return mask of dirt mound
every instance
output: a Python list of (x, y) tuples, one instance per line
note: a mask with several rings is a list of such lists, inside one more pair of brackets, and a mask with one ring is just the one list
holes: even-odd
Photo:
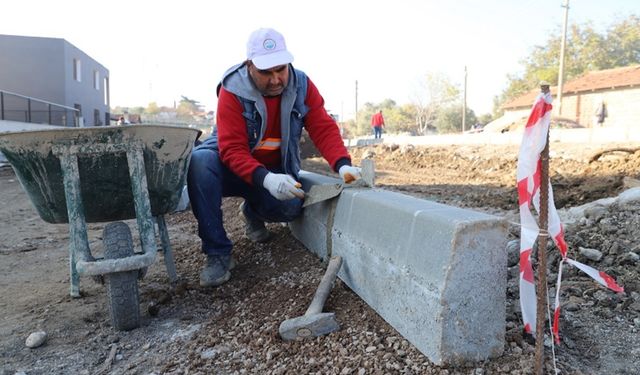
[[(479, 208), (490, 207), (508, 210), (517, 209), (517, 193), (515, 187), (518, 147), (497, 145), (487, 146), (448, 146), (421, 147), (390, 145), (384, 145), (351, 148), (352, 157), (357, 165), (362, 158), (369, 158), (375, 161), (378, 185), (384, 188), (401, 191), (416, 196), (458, 206)], [(618, 195), (624, 188), (623, 177), (640, 178), (640, 149), (634, 152), (622, 151), (608, 153), (601, 147), (562, 144), (551, 146), (550, 173), (557, 208), (576, 206), (602, 198)], [(320, 170), (321, 161), (317, 159), (309, 162), (312, 169)], [(593, 155), (603, 153), (599, 160), (591, 161)], [(614, 145), (606, 148), (621, 148)], [(635, 148), (625, 147), (631, 151)]]

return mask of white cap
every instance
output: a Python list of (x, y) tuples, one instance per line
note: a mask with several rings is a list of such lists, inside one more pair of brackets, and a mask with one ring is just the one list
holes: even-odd
[(259, 69), (269, 69), (276, 66), (292, 63), (293, 59), (292, 54), (287, 51), (284, 37), (280, 33), (273, 29), (269, 28), (261, 28), (252, 33), (247, 43), (247, 59), (252, 61), (255, 66)]

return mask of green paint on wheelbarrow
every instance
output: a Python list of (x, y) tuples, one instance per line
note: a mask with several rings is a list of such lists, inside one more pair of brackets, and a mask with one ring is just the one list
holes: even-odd
[[(77, 154), (82, 202), (87, 222), (99, 222), (131, 219), (136, 217), (126, 155), (126, 148), (142, 146), (152, 214), (156, 216), (167, 213), (175, 209), (185, 182), (191, 149), (200, 131), (188, 128), (168, 126), (141, 125), (121, 127), (65, 128), (0, 134), (0, 150), (12, 165), (21, 183), (42, 219), (50, 223), (67, 223), (68, 219), (61, 163), (56, 150), (66, 150)], [(101, 152), (112, 145), (125, 145), (123, 150), (107, 153)]]

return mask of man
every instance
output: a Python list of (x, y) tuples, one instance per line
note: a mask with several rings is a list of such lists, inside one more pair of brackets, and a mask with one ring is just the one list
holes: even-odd
[(206, 264), (200, 275), (200, 285), (205, 286), (217, 286), (227, 281), (235, 264), (231, 256), (232, 246), (223, 226), (221, 206), (223, 196), (239, 196), (245, 198), (240, 207), (246, 224), (245, 234), (251, 241), (266, 242), (270, 236), (264, 222), (289, 222), (301, 214), (304, 194), (297, 179), (300, 168), (299, 143), (303, 125), (307, 130), (312, 140), (323, 156), (345, 182), (360, 178), (360, 168), (351, 166), (351, 159), (340, 136), (337, 124), (324, 108), (324, 101), (315, 86), (302, 71), (292, 68), (293, 57), (286, 47), (284, 37), (274, 29), (259, 29), (252, 33), (247, 44), (247, 61), (228, 69), (218, 86), (217, 126), (213, 135), (193, 150), (189, 169), (187, 186), (193, 212), (196, 217), (203, 250), (207, 257)]
[[(546, 81), (542, 80), (539, 85), (541, 93), (538, 95), (540, 95), (544, 98), (546, 102), (551, 103), (552, 99), (550, 91), (550, 84)], [(537, 103), (537, 98), (536, 101)]]
[(604, 100), (601, 100), (596, 109), (594, 116), (595, 121), (594, 122), (594, 127), (603, 127), (605, 120), (608, 115), (607, 109)]
[(372, 126), (374, 131), (374, 138), (376, 139), (381, 138), (382, 132), (382, 128), (385, 125), (384, 120), (381, 109), (378, 113), (376, 113), (372, 116), (371, 123)]

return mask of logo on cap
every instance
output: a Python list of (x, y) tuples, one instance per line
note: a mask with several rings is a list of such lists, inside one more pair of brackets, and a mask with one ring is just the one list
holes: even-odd
[(263, 43), (263, 47), (267, 50), (272, 50), (276, 48), (276, 42), (272, 39), (266, 39)]

